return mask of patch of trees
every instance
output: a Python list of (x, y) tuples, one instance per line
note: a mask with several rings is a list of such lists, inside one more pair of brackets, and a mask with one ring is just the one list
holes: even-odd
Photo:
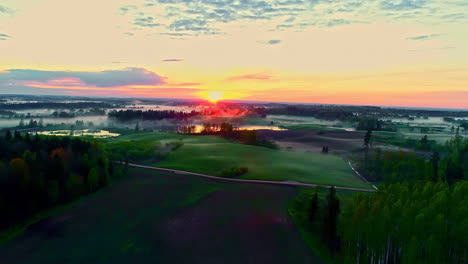
[[(385, 152), (378, 148), (365, 155), (359, 162), (359, 168), (370, 181), (382, 181), (386, 183), (393, 183), (407, 181), (425, 180), (434, 181), (446, 181), (451, 183), (468, 178), (468, 140), (464, 140), (458, 136), (447, 142), (444, 147), (446, 154), (442, 157), (438, 151), (434, 151), (429, 159), (418, 156), (414, 153), (401, 151), (397, 152)], [(424, 136), (421, 140), (423, 145), (425, 140)]]
[(64, 118), (71, 118), (75, 117), (75, 114), (71, 112), (62, 111), (58, 112), (59, 111), (54, 111), (52, 115), (55, 117)]
[(185, 120), (191, 118), (195, 116), (200, 115), (200, 113), (196, 111), (187, 112), (170, 110), (149, 110), (145, 111), (139, 110), (121, 110), (117, 111), (115, 110), (108, 113), (108, 117), (116, 119), (120, 121), (128, 121), (137, 119), (140, 120), (157, 120), (168, 119)]
[(335, 253), (339, 252), (341, 248), (340, 238), (338, 232), (338, 221), (340, 213), (340, 201), (337, 196), (335, 187), (331, 187), (325, 201), (320, 201), (317, 192), (315, 192), (308, 207), (308, 219), (309, 231), (320, 234), (321, 241), (325, 244), (328, 249)]
[(330, 120), (344, 120), (353, 117), (353, 112), (339, 107), (333, 106), (322, 105), (306, 106), (294, 106), (290, 105), (289, 106), (266, 108), (256, 111), (262, 114), (279, 115), (309, 116), (314, 117), (319, 119)]
[(359, 194), (348, 204), (340, 218), (339, 228), (341, 236), (343, 255), (346, 263), (451, 263), (468, 263), (467, 243), (468, 225), (468, 182), (464, 181), (459, 182), (452, 186), (444, 182), (436, 182), (426, 181), (422, 182), (395, 184), (381, 187), (376, 193), (369, 195)]
[(115, 167), (113, 162), (110, 162), (105, 153), (98, 143), (85, 141), (78, 138), (33, 136), (29, 134), (21, 135), (18, 131), (13, 134), (7, 130), (4, 137), (0, 137), (0, 210), (2, 214), (0, 221), (0, 230), (19, 224), (42, 210), (72, 201), (83, 195), (91, 193), (109, 184), (110, 176), (122, 173), (120, 168)]
[(77, 113), (80, 115), (99, 116), (106, 115), (106, 111), (104, 109), (98, 108), (93, 108), (86, 111), (83, 109), (78, 110)]
[(24, 119), (21, 119), (19, 124), (18, 127), (18, 128), (22, 129), (29, 128), (42, 128), (43, 126), (43, 121), (41, 118), (39, 121), (31, 119), (30, 119), (28, 123), (26, 123), (25, 124)]
[(33, 109), (72, 109), (95, 108), (110, 108), (115, 107), (111, 104), (100, 102), (72, 102), (68, 103), (50, 102), (36, 102), (32, 103), (26, 102), (28, 103), (16, 103), (0, 104), (0, 109), (18, 110)]
[(236, 128), (232, 124), (224, 122), (226, 123), (217, 124), (205, 123), (201, 132), (199, 133), (195, 133), (195, 127), (191, 126), (186, 126), (180, 127), (178, 132), (180, 133), (192, 135), (209, 135), (220, 136), (226, 139), (239, 142), (243, 144), (259, 146), (273, 149), (277, 149), (279, 148), (275, 142), (269, 139), (265, 138), (261, 138), (257, 136), (257, 130), (248, 130)]
[(380, 120), (374, 117), (354, 117), (355, 121), (357, 121), (356, 131), (357, 130), (366, 130), (381, 131), (385, 131), (396, 132), (397, 130), (395, 126), (389, 122), (386, 122), (382, 120)]
[(12, 111), (4, 110), (0, 110), (0, 115), (5, 116), (7, 116), (11, 117), (15, 115), (16, 113)]

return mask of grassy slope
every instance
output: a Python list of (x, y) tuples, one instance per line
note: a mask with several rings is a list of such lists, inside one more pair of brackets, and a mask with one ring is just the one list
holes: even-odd
[(352, 171), (346, 162), (337, 156), (311, 153), (286, 152), (253, 146), (228, 143), (186, 143), (183, 147), (171, 153), (163, 160), (155, 165), (163, 167), (172, 168), (205, 173), (213, 175), (219, 175), (224, 168), (245, 166), (249, 168), (249, 172), (241, 178), (283, 181), (289, 180), (294, 181), (342, 186), (366, 188), (369, 186), (353, 175)]
[(142, 170), (132, 170), (131, 177), (65, 209), (57, 215), (33, 225), (23, 234), (4, 245), (0, 245), (0, 259), (5, 263), (137, 263), (254, 263), (256, 259), (262, 263), (320, 263), (308, 251), (287, 215), (287, 205), (296, 193), (294, 188), (238, 184), (222, 184), (194, 177)]
[(146, 140), (151, 141), (170, 142), (176, 140), (180, 140), (184, 142), (183, 146), (175, 151), (170, 153), (166, 158), (154, 165), (162, 167), (185, 170), (220, 176), (223, 169), (238, 166), (244, 166), (249, 168), (249, 173), (241, 177), (248, 179), (255, 179), (285, 181), (287, 180), (312, 183), (361, 188), (371, 187), (356, 177), (346, 162), (337, 156), (331, 155), (324, 155), (317, 153), (308, 153), (288, 152), (275, 150), (254, 146), (232, 143), (219, 137), (207, 136), (187, 136), (168, 133), (143, 133), (132, 135), (123, 136), (108, 142), (142, 141)]

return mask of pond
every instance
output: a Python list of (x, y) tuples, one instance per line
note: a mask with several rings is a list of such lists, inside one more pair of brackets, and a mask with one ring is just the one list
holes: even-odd
[(50, 131), (36, 132), (40, 135), (59, 136), (76, 136), (74, 137), (84, 136), (96, 138), (106, 138), (117, 137), (121, 135), (117, 133), (112, 133), (108, 131), (104, 130), (96, 130), (86, 129), (84, 130), (62, 130)]

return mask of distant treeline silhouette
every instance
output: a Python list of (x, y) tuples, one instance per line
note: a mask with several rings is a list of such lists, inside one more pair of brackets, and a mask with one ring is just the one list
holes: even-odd
[(30, 103), (14, 103), (0, 104), (0, 109), (16, 110), (35, 109), (73, 109), (94, 108), (111, 108), (116, 106), (108, 103), (96, 102), (75, 102), (69, 103), (47, 102), (32, 102)]
[(421, 117), (468, 117), (468, 110), (448, 110), (426, 109), (391, 108), (387, 108), (371, 106), (357, 106), (335, 105), (294, 105), (270, 104), (265, 107), (258, 107), (251, 110), (260, 114), (275, 115), (286, 115), (309, 116), (321, 119), (334, 120), (341, 120), (356, 116), (396, 117), (406, 118)]
[(195, 116), (200, 115), (200, 112), (194, 111), (188, 112), (169, 110), (149, 110), (145, 111), (139, 110), (121, 110), (117, 111), (115, 110), (108, 113), (108, 117), (122, 121), (126, 121), (138, 119), (141, 120), (155, 120), (170, 119), (185, 120)]

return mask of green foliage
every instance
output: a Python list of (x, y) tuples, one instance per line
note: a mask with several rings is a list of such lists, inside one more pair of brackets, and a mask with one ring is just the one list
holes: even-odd
[(334, 252), (338, 252), (340, 249), (340, 239), (337, 233), (338, 218), (340, 211), (340, 202), (336, 195), (336, 190), (333, 186), (329, 191), (329, 192), (324, 210), (324, 214), (323, 221), (321, 226), (322, 238), (323, 241), (327, 246), (330, 249)]
[[(102, 148), (97, 143), (85, 141), (78, 138), (42, 137), (37, 136), (31, 137), (28, 133), (24, 136), (16, 131), (14, 137), (0, 137), (0, 211), (5, 214), (0, 218), (0, 230), (20, 224), (36, 214), (51, 207), (69, 202), (76, 199), (82, 195), (92, 192), (109, 184), (110, 172), (109, 162)], [(112, 172), (118, 172), (114, 168)]]
[[(303, 239), (314, 252), (316, 254), (326, 263), (341, 263), (339, 254), (333, 251), (323, 240), (324, 221), (329, 211), (328, 203), (330, 194), (330, 190), (323, 188), (312, 189), (310, 188), (299, 188), (300, 192), (290, 204), (288, 211), (295, 223)], [(346, 205), (348, 201), (356, 194), (350, 191), (338, 190), (336, 194), (336, 197), (341, 203)], [(315, 209), (315, 204), (317, 205), (317, 209)], [(370, 194), (362, 194), (366, 196)]]
[(379, 191), (370, 196), (358, 194), (345, 209), (340, 219), (340, 227), (344, 250), (343, 254), (348, 263), (466, 263), (468, 259), (468, 241), (466, 236), (468, 232), (468, 182), (461, 181), (452, 186), (442, 182), (427, 182), (422, 182), (395, 184), (380, 187)]
[(370, 148), (369, 147), (369, 145), (371, 140), (372, 134), (372, 130), (370, 129), (368, 129), (364, 137), (364, 144), (363, 144), (366, 149)]
[(367, 178), (372, 181), (382, 181), (386, 183), (393, 183), (405, 181), (426, 180), (434, 180), (432, 181), (442, 180), (447, 181), (451, 183), (468, 178), (468, 140), (464, 140), (458, 136), (447, 142), (444, 148), (447, 152), (442, 159), (438, 151), (433, 152), (429, 159), (419, 156), (414, 153), (401, 151), (397, 152), (383, 152), (378, 148), (368, 155), (359, 160), (359, 169), (363, 171)]

